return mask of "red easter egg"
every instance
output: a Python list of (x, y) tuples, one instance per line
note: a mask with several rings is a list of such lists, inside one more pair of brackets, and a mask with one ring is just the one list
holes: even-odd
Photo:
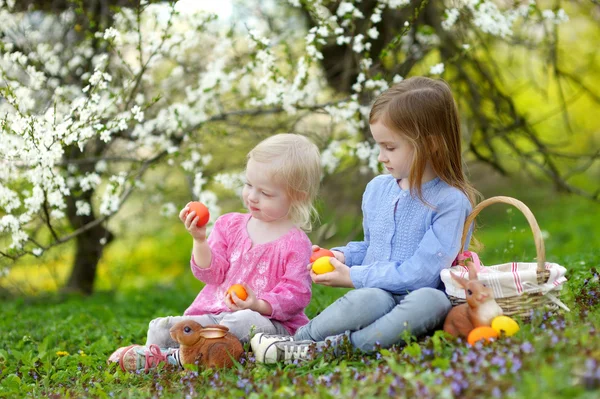
[(310, 263), (311, 263), (315, 262), (318, 258), (325, 257), (334, 257), (334, 255), (330, 250), (322, 248), (321, 248), (316, 251), (313, 251), (311, 256), (310, 257)]
[(198, 219), (197, 225), (198, 227), (202, 227), (208, 223), (210, 216), (209, 210), (208, 209), (205, 205), (200, 202), (191, 202), (189, 205), (189, 212), (195, 211), (197, 216), (199, 216), (199, 221)]

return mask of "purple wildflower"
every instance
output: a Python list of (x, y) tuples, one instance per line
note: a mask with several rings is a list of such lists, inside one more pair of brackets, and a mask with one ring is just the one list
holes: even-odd
[(521, 351), (526, 352), (524, 353), (529, 353), (533, 352), (533, 346), (530, 342), (526, 341), (520, 347)]

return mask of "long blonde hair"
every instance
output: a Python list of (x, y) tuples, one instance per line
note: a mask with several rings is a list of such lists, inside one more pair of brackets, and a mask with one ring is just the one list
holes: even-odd
[(317, 146), (304, 136), (298, 134), (282, 133), (270, 137), (262, 141), (248, 153), (247, 158), (266, 165), (272, 179), (285, 187), (285, 191), (291, 202), (289, 216), (293, 223), (305, 231), (310, 231), (312, 227), (312, 219), (317, 214), (314, 204), (320, 186), (321, 170), (320, 152)]
[(414, 157), (409, 176), (410, 192), (415, 194), (424, 203), (422, 192), (422, 178), (428, 161), (437, 176), (446, 183), (461, 190), (474, 206), (480, 197), (479, 193), (468, 181), (464, 174), (461, 147), (461, 127), (457, 107), (449, 87), (445, 81), (423, 77), (412, 77), (392, 86), (378, 97), (372, 107), (369, 118), (369, 124), (380, 122), (390, 129), (408, 139), (414, 147)]

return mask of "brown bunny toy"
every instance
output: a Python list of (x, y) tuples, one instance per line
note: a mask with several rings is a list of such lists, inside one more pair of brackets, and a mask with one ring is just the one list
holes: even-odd
[(234, 366), (234, 360), (239, 360), (243, 352), (242, 344), (237, 337), (230, 333), (227, 327), (219, 325), (211, 325), (203, 326), (192, 320), (183, 320), (173, 326), (170, 330), (170, 334), (173, 339), (179, 343), (179, 361), (181, 365), (188, 364), (196, 364), (201, 367), (228, 368)]
[(477, 279), (477, 273), (472, 262), (467, 262), (467, 266), (469, 271), (469, 280), (460, 277), (451, 272), (452, 279), (465, 289), (466, 303), (453, 307), (446, 318), (443, 329), (448, 333), (456, 337), (461, 337), (466, 338), (471, 330), (480, 326), (490, 326), (492, 321), (495, 317), (503, 314), (501, 307), (497, 304), (494, 298), (492, 289), (488, 287)]

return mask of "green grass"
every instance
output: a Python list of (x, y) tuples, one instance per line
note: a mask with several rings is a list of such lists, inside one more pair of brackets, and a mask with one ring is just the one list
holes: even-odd
[[(186, 397), (336, 397), (516, 397), (529, 398), (543, 393), (545, 397), (598, 397), (600, 390), (600, 283), (591, 268), (600, 269), (598, 206), (573, 197), (559, 197), (543, 203), (533, 200), (528, 202), (546, 236), (547, 259), (565, 266), (570, 271), (562, 300), (573, 310), (568, 314), (549, 317), (541, 313), (530, 323), (521, 323), (521, 331), (514, 337), (502, 339), (488, 346), (469, 347), (438, 334), (405, 347), (381, 351), (372, 355), (350, 354), (334, 359), (328, 353), (302, 365), (257, 366), (249, 353), (238, 367), (227, 371), (206, 370), (178, 372), (160, 370), (147, 374), (125, 374), (105, 362), (109, 354), (119, 346), (144, 342), (147, 324), (154, 317), (182, 313), (201, 286), (189, 276), (185, 261), (174, 273), (168, 257), (158, 258), (163, 266), (151, 265), (151, 260), (167, 246), (172, 251), (187, 251), (169, 231), (161, 234), (155, 243), (141, 243), (131, 254), (132, 260), (122, 260), (119, 273), (122, 279), (137, 273), (137, 284), (120, 284), (118, 291), (101, 291), (88, 298), (52, 295), (7, 300), (2, 303), (0, 314), (0, 397)], [(508, 206), (496, 205), (481, 213), (478, 237), (485, 247), (481, 254), (484, 264), (491, 264), (513, 260), (531, 261), (535, 255), (533, 241), (524, 218), (515, 211), (507, 212)], [(316, 287), (307, 313), (311, 318), (346, 290)], [(156, 278), (143, 279), (145, 274), (156, 276), (161, 270), (172, 276), (161, 285)], [(143, 262), (143, 271), (137, 271), (129, 262)]]

